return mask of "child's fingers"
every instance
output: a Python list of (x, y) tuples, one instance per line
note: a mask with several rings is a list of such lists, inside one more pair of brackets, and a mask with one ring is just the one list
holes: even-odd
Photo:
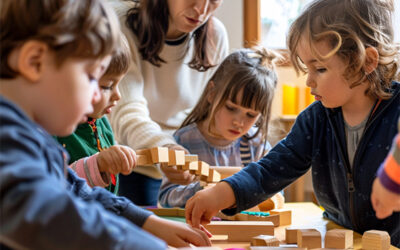
[(205, 233), (209, 239), (210, 238), (213, 236), (203, 225), (200, 225), (200, 229), (204, 232), (205, 232)]
[(121, 147), (121, 151), (123, 152), (124, 156), (123, 158), (124, 162), (124, 166), (120, 173), (126, 174), (130, 174), (135, 166), (135, 154), (133, 150), (127, 147)]

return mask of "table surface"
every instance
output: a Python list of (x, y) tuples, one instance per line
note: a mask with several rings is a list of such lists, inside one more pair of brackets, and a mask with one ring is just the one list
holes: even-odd
[[(275, 230), (275, 236), (285, 245), (285, 228), (288, 227), (304, 228), (305, 229), (312, 228), (316, 229), (321, 233), (322, 241), (322, 247), (324, 241), (325, 233), (329, 230), (337, 228), (344, 228), (331, 221), (323, 218), (322, 214), (323, 210), (313, 203), (311, 202), (298, 202), (294, 203), (285, 203), (284, 209), (288, 209), (292, 210), (292, 223), (291, 225), (276, 227)], [(240, 247), (241, 248), (249, 249), (250, 244), (247, 242), (229, 242), (213, 241), (213, 246), (224, 248)], [(354, 245), (354, 249), (361, 249), (361, 237), (363, 236), (355, 232), (353, 233)], [(390, 250), (398, 249), (397, 247), (391, 246)]]

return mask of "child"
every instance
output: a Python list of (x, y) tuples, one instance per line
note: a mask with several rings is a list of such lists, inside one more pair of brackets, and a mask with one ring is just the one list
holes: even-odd
[(129, 174), (135, 165), (135, 153), (130, 147), (119, 145), (115, 145), (112, 129), (105, 114), (109, 114), (112, 108), (121, 97), (118, 88), (118, 83), (128, 70), (131, 56), (129, 48), (121, 32), (121, 42), (117, 51), (112, 57), (110, 64), (106, 71), (99, 81), (101, 101), (94, 105), (94, 111), (90, 114), (87, 122), (80, 124), (73, 134), (67, 137), (56, 137), (57, 141), (67, 150), (70, 156), (70, 166), (80, 177), (85, 178), (90, 187), (101, 186), (117, 195), (119, 183), (118, 173)]
[[(199, 101), (185, 120), (180, 129), (175, 132), (174, 139), (193, 154), (197, 154), (200, 160), (204, 161), (213, 166), (246, 166), (249, 162), (259, 160), (270, 148), (267, 138), (267, 134), (272, 100), (277, 79), (273, 64), (278, 55), (273, 52), (265, 49), (252, 50), (248, 49), (241, 49), (231, 54), (225, 59), (211, 78)], [(164, 176), (160, 190), (159, 201), (162, 206), (171, 207), (184, 207), (187, 200), (198, 191), (202, 189), (199, 182), (194, 182), (186, 186), (173, 184)]]
[(118, 197), (102, 188), (91, 188), (71, 170), (66, 167), (67, 156), (64, 150), (50, 135), (67, 136), (75, 130), (77, 124), (93, 112), (92, 103), (99, 101), (98, 81), (108, 65), (120, 32), (117, 17), (102, 0), (71, 1), (51, 0), (3, 0), (0, 9), (0, 53), (1, 57), (0, 66), (1, 87), (0, 92), (0, 139), (2, 147), (0, 151), (0, 209), (1, 213), (0, 234), (0, 248), (29, 249), (166, 249), (166, 244), (156, 237), (164, 239), (172, 246), (203, 245), (209, 244), (207, 237), (203, 232), (193, 229), (180, 223), (164, 220), (134, 205), (125, 198)]
[(232, 214), (251, 207), (285, 187), (312, 168), (313, 186), (318, 201), (325, 209), (324, 216), (338, 224), (360, 233), (372, 229), (387, 231), (391, 236), (391, 244), (400, 247), (400, 213), (395, 213), (384, 220), (377, 219), (371, 205), (370, 194), (376, 171), (388, 152), (391, 142), (397, 131), (396, 124), (400, 114), (400, 84), (394, 81), (399, 65), (399, 51), (393, 42), (393, 32), (391, 18), (392, 5), (383, 1), (373, 0), (316, 0), (293, 22), (288, 37), (288, 46), (291, 53), (291, 60), (297, 70), (308, 72), (306, 83), (317, 100), (299, 115), (287, 137), (282, 140), (260, 161), (250, 164), (240, 172), (209, 189), (198, 192), (187, 202), (186, 209), (187, 221), (194, 226), (207, 221), (220, 209), (226, 209), (225, 213)]
[(400, 118), (398, 124), (398, 130), (399, 132), (394, 139), (393, 142), (392, 148), (389, 155), (386, 158), (384, 162), (381, 166), (378, 171), (378, 177), (374, 181), (372, 189), (371, 198), (372, 205), (376, 213), (376, 217), (382, 219), (387, 217), (391, 215), (395, 211), (400, 211)]

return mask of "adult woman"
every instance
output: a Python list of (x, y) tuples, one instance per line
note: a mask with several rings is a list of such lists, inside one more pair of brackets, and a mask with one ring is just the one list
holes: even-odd
[[(134, 149), (147, 148), (158, 146), (164, 146), (175, 148), (180, 148), (171, 135), (174, 130), (178, 128), (200, 96), (206, 83), (216, 69), (215, 65), (222, 61), (228, 52), (228, 44), (226, 31), (221, 22), (211, 15), (222, 4), (222, 0), (141, 0), (140, 3), (132, 1), (121, 1), (113, 0), (113, 4), (120, 18), (124, 32), (128, 39), (133, 57), (133, 66), (120, 84), (121, 100), (111, 115), (111, 123), (119, 143), (128, 145)], [(155, 167), (137, 167), (134, 173), (121, 179), (120, 194), (129, 198), (139, 205), (155, 205), (161, 178), (161, 171)]]

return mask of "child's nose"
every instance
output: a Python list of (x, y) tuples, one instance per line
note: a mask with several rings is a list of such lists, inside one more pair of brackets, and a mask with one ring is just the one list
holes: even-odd
[(233, 120), (233, 124), (238, 127), (240, 127), (244, 125), (244, 123), (243, 119), (242, 119), (238, 117)]
[(313, 79), (310, 75), (308, 75), (306, 81), (306, 85), (311, 88), (314, 88), (316, 85), (315, 81)]

